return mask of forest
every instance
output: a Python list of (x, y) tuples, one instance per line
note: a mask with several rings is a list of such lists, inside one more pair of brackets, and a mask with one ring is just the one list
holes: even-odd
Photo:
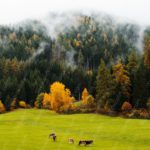
[(47, 27), (42, 21), (30, 20), (25, 23), (10, 26), (2, 25), (0, 27), (0, 113), (6, 112), (20, 107), (25, 108), (29, 108), (33, 107), (54, 110), (60, 113), (79, 113), (96, 112), (111, 115), (122, 115), (133, 118), (150, 118), (149, 108), (150, 110), (150, 27), (148, 26), (144, 28), (135, 23), (129, 22), (119, 22), (109, 15), (99, 16), (95, 14), (91, 15), (76, 14), (72, 17), (73, 21), (68, 25), (64, 25), (68, 23), (63, 23), (56, 27), (55, 32), (49, 32), (49, 28), (54, 25), (49, 23)]

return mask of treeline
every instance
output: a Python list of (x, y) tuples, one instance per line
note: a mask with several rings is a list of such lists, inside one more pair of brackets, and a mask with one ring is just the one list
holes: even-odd
[(41, 23), (37, 21), (32, 21), (24, 25), (19, 25), (15, 27), (0, 26), (0, 98), (5, 106), (6, 110), (10, 110), (11, 104), (14, 99), (18, 102), (22, 100), (34, 107), (34, 105), (38, 94), (43, 93), (49, 93), (49, 85), (56, 81), (59, 81), (63, 83), (69, 88), (76, 100), (80, 100), (82, 91), (86, 87), (91, 94), (96, 98), (97, 107), (101, 109), (108, 107), (114, 110), (120, 110), (121, 107), (124, 101), (128, 101), (133, 107), (140, 108), (146, 108), (148, 100), (150, 96), (149, 92), (150, 86), (149, 70), (150, 62), (149, 64), (150, 49), (149, 45), (150, 41), (150, 32), (149, 28), (146, 29), (144, 35), (144, 55), (136, 47), (139, 37), (139, 26), (135, 24), (123, 23), (118, 24), (114, 20), (107, 16), (101, 20), (94, 16), (86, 16), (82, 15), (77, 18), (78, 25), (67, 27), (54, 38), (53, 35), (49, 35), (46, 27)]

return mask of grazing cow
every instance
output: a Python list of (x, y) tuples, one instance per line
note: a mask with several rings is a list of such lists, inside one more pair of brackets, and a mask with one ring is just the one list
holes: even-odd
[(50, 138), (56, 135), (55, 133), (51, 133), (50, 135), (49, 133), (49, 138)]
[(53, 137), (53, 141), (56, 141), (57, 136), (55, 134)]
[(57, 137), (55, 133), (51, 133), (50, 135), (49, 133), (49, 138), (53, 138), (53, 142), (54, 140), (55, 142)]
[(70, 144), (74, 144), (74, 139), (73, 138), (69, 138), (68, 141)]
[(93, 140), (80, 140), (78, 144), (79, 146), (82, 145), (86, 146), (92, 144), (93, 142)]

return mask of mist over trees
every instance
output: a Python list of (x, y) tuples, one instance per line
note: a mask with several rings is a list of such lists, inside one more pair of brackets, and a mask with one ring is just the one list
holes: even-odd
[(95, 15), (81, 15), (72, 16), (77, 24), (70, 23), (67, 27), (67, 22), (60, 24), (62, 27), (59, 32), (59, 25), (57, 30), (57, 36), (49, 32), (48, 27), (51, 28), (51, 22), (47, 25), (39, 21), (33, 21), (31, 20), (26, 23), (10, 27), (8, 26), (0, 26), (0, 96), (1, 102), (5, 105), (6, 110), (10, 110), (12, 102), (16, 100), (18, 106), (21, 99), (33, 107), (38, 94), (49, 92), (49, 85), (56, 81), (62, 82), (69, 89), (76, 100), (81, 100), (81, 95), (84, 88), (88, 89), (89, 93), (96, 97), (96, 104), (98, 108), (104, 108), (108, 107), (115, 110), (120, 110), (123, 102), (128, 101), (133, 107), (140, 108), (146, 108), (148, 99), (150, 96), (150, 48), (150, 27), (145, 28), (143, 41), (144, 46), (143, 49), (139, 49), (138, 46), (140, 26), (130, 23), (119, 23), (112, 18), (108, 16), (99, 17)]

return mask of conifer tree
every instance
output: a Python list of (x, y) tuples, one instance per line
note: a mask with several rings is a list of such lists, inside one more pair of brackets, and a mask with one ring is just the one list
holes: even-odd
[(109, 69), (106, 66), (104, 61), (102, 60), (101, 59), (100, 65), (98, 69), (97, 79), (96, 84), (97, 84), (96, 89), (96, 98), (98, 109), (102, 109), (103, 108), (108, 104), (110, 103), (112, 99), (111, 99), (115, 91), (115, 81), (114, 81)]

